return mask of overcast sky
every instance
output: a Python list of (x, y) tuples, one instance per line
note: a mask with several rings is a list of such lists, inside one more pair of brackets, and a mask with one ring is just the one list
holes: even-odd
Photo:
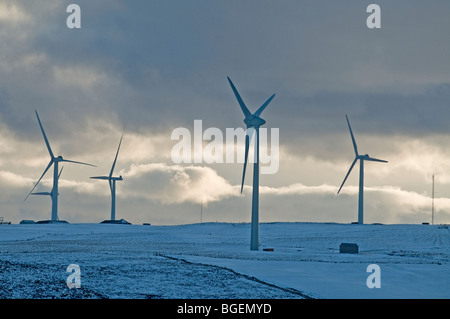
[[(15, 223), (23, 219), (41, 220), (50, 218), (51, 198), (34, 196), (24, 199), (46, 167), (50, 159), (35, 114), (37, 110), (54, 153), (68, 159), (95, 164), (96, 168), (66, 163), (60, 180), (58, 218), (72, 222), (97, 222), (110, 218), (110, 192), (107, 182), (88, 178), (109, 173), (121, 135), (123, 139), (115, 171), (125, 179), (117, 183), (116, 217), (135, 223), (172, 224), (200, 222), (200, 207), (203, 202), (203, 221), (250, 222), (252, 167), (248, 168), (244, 193), (240, 194), (242, 163), (177, 163), (172, 162), (171, 149), (178, 142), (171, 139), (172, 130), (182, 126), (194, 133), (194, 120), (202, 120), (203, 130), (214, 126), (221, 129), (243, 127), (243, 115), (226, 78), (231, 78), (251, 111), (255, 111), (275, 92), (275, 97), (262, 115), (268, 130), (279, 128), (279, 169), (276, 174), (260, 176), (260, 221), (352, 222), (357, 220), (357, 199), (359, 168), (355, 167), (340, 194), (336, 193), (355, 156), (345, 116), (349, 116), (360, 153), (387, 160), (388, 164), (365, 162), (365, 223), (414, 223), (431, 222), (431, 179), (435, 173), (435, 223), (450, 223), (450, 19), (450, 3), (446, 1), (364, 1), (174, 0), (170, 1), (78, 0), (13, 1), (0, 0), (0, 216)], [(381, 7), (381, 29), (368, 29), (366, 8), (372, 2)], [(81, 9), (81, 29), (67, 29), (67, 5), (77, 3)], [(48, 191), (52, 188), (52, 171), (48, 171), (37, 190)]]

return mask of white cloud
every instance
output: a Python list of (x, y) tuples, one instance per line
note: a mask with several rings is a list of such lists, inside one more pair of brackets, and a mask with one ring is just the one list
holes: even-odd
[[(401, 189), (399, 186), (384, 186), (378, 187), (375, 186), (371, 187), (365, 187), (363, 192), (369, 196), (376, 194), (383, 196), (386, 203), (390, 203), (398, 208), (402, 211), (409, 210), (414, 211), (424, 209), (430, 207), (431, 203), (431, 198), (429, 195)], [(342, 189), (339, 196), (337, 193), (338, 187), (330, 185), (324, 184), (316, 186), (308, 186), (300, 183), (296, 183), (288, 186), (280, 187), (274, 187), (260, 186), (260, 193), (266, 195), (282, 196), (297, 195), (301, 196), (314, 195), (325, 195), (323, 196), (333, 195), (337, 198), (340, 196), (351, 196), (357, 198), (359, 191), (359, 186), (347, 186)], [(450, 210), (450, 199), (442, 198), (435, 199), (439, 202), (442, 209), (446, 209)]]
[(287, 195), (291, 195), (298, 194), (296, 195), (319, 194), (336, 194), (338, 188), (335, 186), (324, 184), (317, 186), (307, 186), (300, 183), (296, 183), (288, 186), (278, 187), (274, 187), (260, 186), (260, 194), (267, 194), (280, 196)]
[(32, 184), (33, 180), (29, 178), (27, 178), (12, 172), (1, 170), (0, 173), (0, 185), (6, 189), (6, 188), (10, 190), (12, 188), (20, 188), (27, 187)]
[(71, 88), (94, 89), (96, 85), (98, 85), (108, 80), (107, 76), (103, 74), (101, 70), (96, 70), (91, 67), (79, 66), (58, 66), (54, 65), (52, 69), (55, 80), (55, 82), (60, 84)]
[(65, 192), (76, 191), (74, 192), (85, 194), (93, 194), (110, 195), (109, 185), (107, 181), (103, 181), (103, 183), (90, 182), (86, 181), (81, 181), (83, 182), (67, 179), (63, 179), (62, 176), (58, 184), (60, 189), (66, 189)]
[(424, 178), (429, 179), (433, 173), (439, 174), (440, 183), (450, 183), (450, 154), (444, 146), (450, 142), (449, 137), (444, 135), (435, 135), (427, 137), (410, 139), (396, 142), (395, 145), (398, 150), (393, 156), (392, 164), (390, 169), (394, 171), (400, 169), (412, 171), (416, 174)]
[(0, 22), (11, 24), (14, 24), (21, 23), (29, 21), (30, 17), (20, 6), (18, 6), (16, 2), (8, 1), (4, 1), (4, 0), (0, 2)]
[(239, 195), (237, 187), (231, 185), (227, 180), (220, 176), (212, 168), (201, 166), (191, 166), (169, 165), (162, 163), (156, 163), (152, 164), (131, 165), (130, 169), (123, 172), (124, 181), (128, 180), (128, 187), (123, 189), (122, 192), (125, 196), (137, 197), (142, 197), (161, 202), (165, 204), (171, 204), (187, 202), (194, 203), (205, 203), (219, 201), (231, 197)]

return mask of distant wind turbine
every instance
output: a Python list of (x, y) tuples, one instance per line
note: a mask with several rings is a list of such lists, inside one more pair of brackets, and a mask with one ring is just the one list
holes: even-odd
[[(49, 192), (34, 192), (30, 194), (32, 195), (43, 195), (52, 197), (54, 193), (53, 191), (53, 187), (52, 190)], [(64, 167), (62, 167), (58, 175), (58, 181), (60, 177)], [(58, 194), (55, 195), (58, 196), (59, 196), (59, 192)]]
[(58, 221), (58, 187), (59, 173), (58, 166), (60, 162), (66, 162), (85, 165), (91, 166), (95, 167), (95, 165), (65, 159), (61, 156), (55, 157), (48, 140), (42, 125), (38, 114), (35, 109), (36, 116), (47, 147), (48, 151), (50, 155), (51, 159), (48, 165), (41, 176), (25, 199), (25, 200), (32, 194), (34, 190), (48, 170), (53, 165), (54, 169), (53, 178), (53, 187), (51, 192), (52, 206), (51, 217), (51, 221), (54, 222)]
[[(254, 128), (254, 132), (256, 132), (255, 151), (255, 156), (253, 178), (252, 214), (251, 221), (251, 239), (250, 250), (259, 250), (259, 240), (259, 128), (267, 122), (260, 117), (260, 115), (276, 95), (274, 93), (253, 115), (246, 106), (230, 78), (227, 77), (230, 85), (241, 108), (245, 116), (244, 121), (247, 127), (247, 133), (250, 128)], [(249, 148), (250, 138), (248, 134), (246, 134), (245, 147), (245, 159), (242, 178), (241, 189), (241, 194), (242, 192), (244, 183), (247, 161)]]
[(122, 176), (116, 177), (112, 177), (113, 174), (117, 159), (121, 144), (123, 136), (122, 134), (119, 144), (113, 164), (109, 175), (107, 176), (101, 176), (89, 177), (92, 179), (108, 180), (111, 192), (111, 221), (115, 221), (115, 199), (116, 181), (121, 181), (123, 180)]
[(338, 195), (350, 173), (352, 169), (358, 160), (360, 160), (360, 166), (359, 189), (358, 212), (358, 224), (363, 224), (363, 203), (364, 181), (364, 161), (368, 161), (379, 162), (387, 163), (387, 161), (374, 158), (371, 157), (367, 154), (363, 155), (359, 155), (356, 142), (348, 118), (345, 114), (347, 121), (352, 141), (355, 153), (355, 158), (338, 191)]

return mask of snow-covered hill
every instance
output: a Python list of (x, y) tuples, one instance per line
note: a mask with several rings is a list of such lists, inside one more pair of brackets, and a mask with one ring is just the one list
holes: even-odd
[[(260, 251), (250, 251), (250, 224), (204, 223), (199, 224), (172, 226), (77, 224), (0, 225), (0, 298), (162, 298), (166, 299), (215, 298), (261, 298), (270, 299), (311, 298), (450, 298), (450, 229), (445, 225), (361, 225), (326, 223), (266, 223), (260, 225)], [(70, 264), (80, 265), (81, 289), (68, 289), (66, 281), (70, 273), (65, 271)], [(372, 273), (366, 270), (371, 263), (380, 266), (380, 288), (369, 288), (365, 282)], [(359, 254), (341, 254), (338, 246), (343, 243), (357, 243)]]

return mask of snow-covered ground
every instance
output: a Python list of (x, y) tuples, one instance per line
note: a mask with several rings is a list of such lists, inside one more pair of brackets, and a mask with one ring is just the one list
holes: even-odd
[[(260, 225), (260, 251), (250, 251), (250, 224), (204, 223), (190, 225), (168, 226), (90, 224), (64, 224), (0, 225), (0, 298), (163, 298), (167, 299), (216, 298), (283, 299), (306, 298), (450, 298), (450, 228), (442, 225), (361, 225), (326, 223), (265, 223)], [(81, 270), (81, 289), (68, 289), (66, 280), (70, 273), (65, 271), (69, 264), (78, 264)], [(366, 270), (371, 263), (380, 266), (380, 288), (368, 288), (366, 281), (371, 274)], [(359, 254), (341, 254), (338, 246), (343, 243), (356, 243), (359, 247)], [(263, 248), (274, 248), (264, 252)]]

